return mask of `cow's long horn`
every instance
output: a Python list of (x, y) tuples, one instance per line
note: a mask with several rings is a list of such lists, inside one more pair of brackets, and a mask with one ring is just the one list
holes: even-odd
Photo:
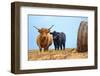
[(37, 27), (33, 26), (35, 28), (38, 30), (39, 30)]
[(54, 25), (53, 25), (48, 29), (50, 30)]

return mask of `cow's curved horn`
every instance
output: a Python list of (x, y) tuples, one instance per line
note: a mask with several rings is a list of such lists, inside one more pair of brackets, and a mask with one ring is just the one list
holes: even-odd
[(54, 25), (53, 25), (48, 29), (50, 30)]
[(39, 30), (37, 27), (33, 26), (35, 28), (38, 30)]

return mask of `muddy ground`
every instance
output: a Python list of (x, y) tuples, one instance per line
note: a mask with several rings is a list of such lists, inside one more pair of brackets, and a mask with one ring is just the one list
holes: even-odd
[(32, 50), (28, 52), (28, 59), (29, 61), (36, 60), (53, 60), (66, 59), (79, 59), (88, 58), (88, 53), (86, 52), (76, 52), (78, 51), (74, 48), (68, 48), (65, 50), (58, 50), (54, 51), (56, 50), (43, 51), (41, 52), (37, 50)]

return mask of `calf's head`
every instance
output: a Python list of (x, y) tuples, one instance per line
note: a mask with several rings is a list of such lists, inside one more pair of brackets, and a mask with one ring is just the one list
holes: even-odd
[(49, 33), (53, 35), (53, 39), (55, 40), (59, 38), (59, 32), (54, 31)]

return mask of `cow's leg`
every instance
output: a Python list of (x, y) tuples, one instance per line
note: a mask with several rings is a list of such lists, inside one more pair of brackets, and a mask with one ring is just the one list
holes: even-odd
[(60, 45), (60, 50), (62, 50), (62, 45)]
[(49, 47), (50, 46), (48, 46), (44, 48), (44, 51), (48, 51)]
[(54, 45), (56, 51), (57, 48), (57, 47), (58, 46)]
[(59, 50), (60, 46), (59, 42), (57, 42), (57, 50)]
[(44, 51), (47, 51), (48, 49), (48, 47), (44, 48)]
[(41, 53), (42, 49), (42, 48), (39, 48)]
[(62, 51), (62, 44), (60, 47)]
[(54, 47), (56, 51), (56, 46), (54, 46)]
[(60, 50), (62, 50), (62, 44), (60, 39), (58, 45)]
[(56, 50), (59, 50), (59, 46), (56, 42)]
[(57, 44), (55, 50), (59, 50), (59, 46)]
[(63, 43), (63, 50), (65, 50), (65, 43)]
[(57, 45), (57, 50), (59, 50), (59, 45)]
[(54, 40), (54, 45), (56, 51), (57, 49), (57, 44)]
[(61, 45), (59, 45), (61, 50), (62, 50), (62, 43), (59, 44)]

